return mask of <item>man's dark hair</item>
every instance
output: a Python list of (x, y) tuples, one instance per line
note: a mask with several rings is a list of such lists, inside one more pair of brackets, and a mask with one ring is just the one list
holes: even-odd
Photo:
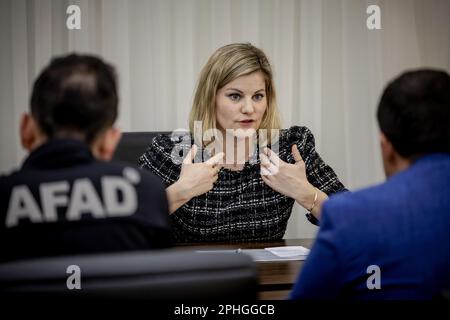
[(384, 91), (379, 103), (377, 115), (380, 128), (383, 133), (389, 140), (400, 155), (406, 158), (412, 158), (424, 154), (439, 152), (450, 153), (450, 75), (443, 71), (427, 70), (415, 70), (404, 73), (390, 83)]
[(31, 114), (36, 120), (40, 128), (49, 139), (61, 136), (81, 135), (85, 142), (90, 144), (97, 136), (101, 132), (115, 122), (117, 115), (118, 101), (116, 77), (114, 68), (95, 56), (71, 54), (66, 56), (54, 58), (35, 81), (31, 98)]

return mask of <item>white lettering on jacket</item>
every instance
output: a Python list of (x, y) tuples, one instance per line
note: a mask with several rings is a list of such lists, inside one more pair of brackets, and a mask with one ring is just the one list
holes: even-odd
[(140, 182), (140, 175), (138, 171), (128, 167), (124, 169), (124, 177), (120, 176), (105, 176), (101, 178), (101, 190), (103, 198), (103, 204), (90, 178), (82, 178), (74, 180), (71, 190), (69, 182), (65, 181), (47, 182), (39, 185), (39, 194), (41, 202), (42, 212), (29, 189), (25, 184), (13, 187), (9, 201), (5, 224), (7, 228), (17, 227), (20, 220), (28, 219), (32, 223), (54, 222), (58, 221), (58, 208), (66, 208), (65, 216), (67, 221), (76, 221), (81, 219), (84, 214), (89, 215), (97, 219), (109, 217), (116, 217), (129, 216), (135, 213), (138, 207), (137, 194), (134, 185)]

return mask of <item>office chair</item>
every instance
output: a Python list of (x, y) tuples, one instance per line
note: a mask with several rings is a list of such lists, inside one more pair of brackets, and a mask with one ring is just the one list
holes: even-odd
[(129, 163), (129, 164), (136, 165), (138, 164), (138, 158), (144, 153), (147, 148), (151, 143), (154, 137), (160, 134), (171, 134), (171, 132), (165, 131), (155, 131), (153, 132), (126, 132), (122, 133), (122, 136), (116, 149), (113, 159)]
[[(257, 274), (255, 264), (249, 256), (230, 253), (212, 253), (207, 254), (188, 251), (176, 251), (169, 249), (158, 251), (145, 251), (53, 257), (2, 263), (0, 267), (0, 299), (20, 300), (53, 299), (67, 301), (75, 301), (122, 300), (169, 301), (190, 301), (237, 300), (255, 300), (257, 295)], [(67, 281), (73, 272), (67, 273), (69, 266), (79, 266), (81, 289), (68, 289)]]

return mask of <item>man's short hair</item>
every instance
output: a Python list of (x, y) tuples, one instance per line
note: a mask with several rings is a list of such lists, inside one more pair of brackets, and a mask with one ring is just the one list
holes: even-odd
[(389, 83), (383, 94), (379, 103), (377, 115), (380, 128), (383, 133), (389, 140), (400, 155), (406, 158), (412, 158), (423, 154), (439, 152), (450, 153), (450, 77), (447, 72), (436, 70), (425, 69), (411, 71), (404, 73)]
[(34, 83), (33, 91), (31, 97), (31, 114), (36, 120), (40, 128), (49, 139), (61, 136), (67, 137), (75, 134), (82, 137), (86, 143), (90, 143), (104, 130), (114, 124), (118, 111), (118, 97), (115, 71), (113, 67), (95, 56), (71, 54), (69, 55), (55, 58), (42, 72)]

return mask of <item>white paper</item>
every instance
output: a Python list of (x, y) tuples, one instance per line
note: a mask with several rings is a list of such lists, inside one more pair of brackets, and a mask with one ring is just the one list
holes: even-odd
[(282, 257), (271, 252), (271, 251), (264, 249), (244, 249), (240, 252), (243, 254), (246, 254), (250, 256), (255, 262), (273, 262), (282, 261), (301, 260), (305, 260), (307, 256), (303, 255), (289, 256)]
[(244, 249), (222, 250), (200, 250), (195, 252), (202, 253), (215, 253), (219, 252), (223, 253), (244, 254), (248, 255), (256, 262), (267, 262), (286, 261), (301, 260), (305, 260), (309, 251), (309, 249), (299, 246), (289, 246), (287, 247), (276, 247), (261, 249)]
[(284, 246), (280, 247), (273, 247), (265, 248), (265, 250), (267, 250), (275, 255), (283, 258), (299, 256), (306, 256), (309, 254), (310, 250), (302, 246)]

